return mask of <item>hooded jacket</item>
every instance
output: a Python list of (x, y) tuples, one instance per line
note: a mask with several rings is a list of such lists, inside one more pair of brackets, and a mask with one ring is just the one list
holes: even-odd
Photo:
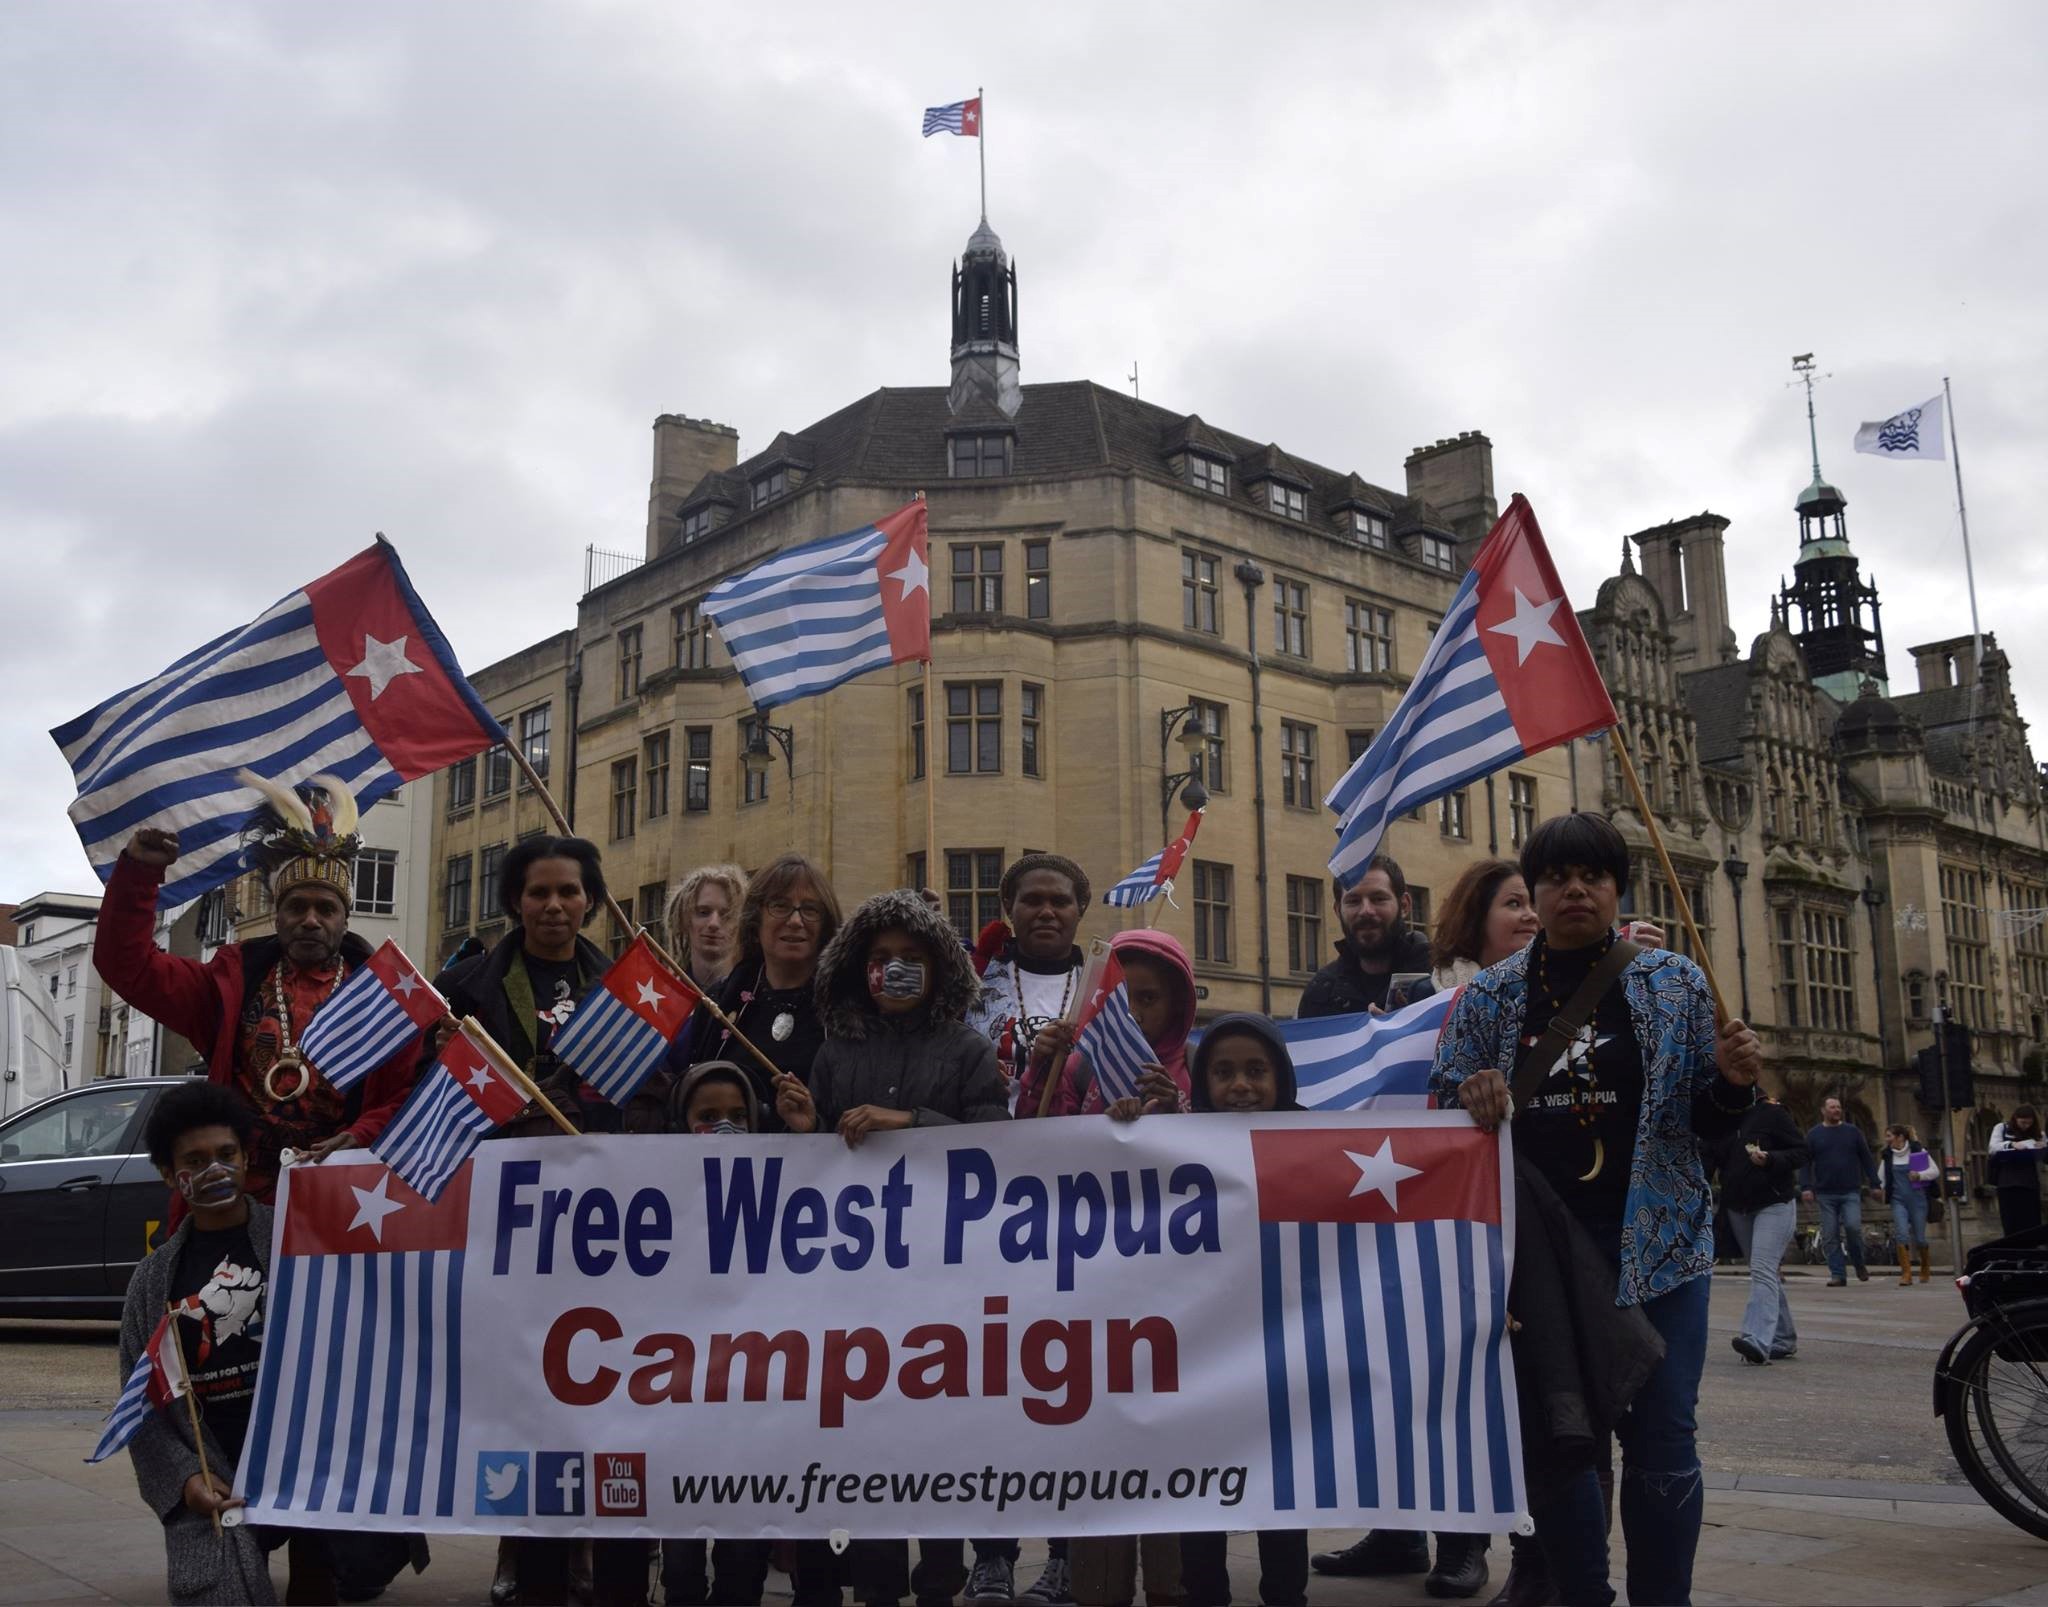
[[(1363, 1012), (1375, 1003), (1385, 1005), (1385, 986), (1376, 998), (1369, 994), (1353, 941), (1348, 936), (1337, 941), (1337, 957), (1320, 969), (1305, 987), (1297, 1007), (1297, 1020)], [(1398, 941), (1388, 974), (1432, 971), (1429, 942), (1423, 933), (1410, 927)]]
[(1221, 1016), (1205, 1028), (1192, 1056), (1190, 1068), (1191, 1077), (1190, 1106), (1194, 1112), (1214, 1112), (1216, 1108), (1210, 1100), (1206, 1077), (1206, 1068), (1216, 1042), (1222, 1037), (1235, 1033), (1253, 1035), (1265, 1045), (1275, 1065), (1278, 1085), (1274, 1110), (1295, 1111), (1304, 1109), (1298, 1101), (1298, 1087), (1290, 1053), (1275, 1024), (1265, 1016), (1249, 1011)]
[[(1007, 1087), (989, 1040), (962, 1023), (961, 1016), (980, 991), (969, 956), (949, 924), (912, 891), (900, 890), (873, 896), (856, 909), (820, 955), (813, 995), (826, 1040), (812, 1063), (809, 1084), (821, 1132), (833, 1131), (842, 1113), (864, 1103), (912, 1113), (914, 1127), (1008, 1119)], [(868, 994), (866, 970), (869, 947), (880, 933), (891, 930), (904, 931), (922, 947), (931, 973), (928, 995), (916, 1009), (899, 1016), (883, 1016)]]
[[(1175, 1014), (1164, 1037), (1152, 1046), (1155, 1059), (1180, 1089), (1180, 1108), (1189, 1109), (1189, 1080), (1186, 1045), (1194, 1024), (1196, 1002), (1192, 966), (1181, 943), (1169, 934), (1148, 928), (1119, 933), (1109, 942), (1112, 952), (1122, 958), (1136, 953), (1157, 960), (1168, 969), (1174, 980)], [(1046, 1115), (1096, 1114), (1107, 1110), (1107, 1099), (1085, 1056), (1078, 1050), (1068, 1055), (1063, 1075)], [(1035, 1074), (1028, 1069), (1018, 1092), (1017, 1115), (1021, 1117), (1038, 1115), (1047, 1068)]]

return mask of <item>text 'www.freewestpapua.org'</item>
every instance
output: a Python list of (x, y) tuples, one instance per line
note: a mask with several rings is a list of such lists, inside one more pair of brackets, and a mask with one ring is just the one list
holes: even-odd
[(1243, 1500), (1247, 1469), (1243, 1466), (1175, 1468), (1159, 1476), (1149, 1469), (998, 1470), (989, 1465), (976, 1472), (900, 1473), (837, 1473), (814, 1462), (800, 1474), (718, 1474), (676, 1475), (672, 1479), (673, 1500), (681, 1507), (732, 1505), (793, 1507), (797, 1514), (826, 1505), (912, 1507), (927, 1503), (984, 1505), (999, 1513), (1018, 1503), (1051, 1504), (1060, 1512), (1082, 1502), (1208, 1499), (1223, 1509), (1237, 1506)]

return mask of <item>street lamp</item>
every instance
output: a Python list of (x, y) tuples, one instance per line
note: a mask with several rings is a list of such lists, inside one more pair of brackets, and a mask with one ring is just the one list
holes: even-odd
[(742, 756), (743, 766), (750, 775), (759, 776), (772, 768), (773, 757), (769, 747), (769, 737), (773, 738), (782, 751), (790, 781), (793, 788), (793, 728), (771, 725), (764, 717), (752, 720), (750, 738)]
[(1874, 990), (1880, 1051), (1880, 1073), (1889, 1070), (1884, 1010), (1884, 981), (1880, 952), (1880, 909), (1886, 904), (1886, 895), (1867, 874), (1860, 897), (1868, 912), (1871, 930), (1871, 947)]
[(1746, 935), (1743, 923), (1741, 903), (1743, 883), (1749, 871), (1749, 865), (1731, 851), (1721, 867), (1731, 883), (1737, 942), (1739, 983), (1743, 1020), (1752, 1020), (1747, 969)]
[[(1161, 837), (1166, 838), (1170, 825), (1169, 809), (1176, 787), (1181, 788), (1180, 801), (1190, 812), (1201, 808), (1209, 801), (1202, 777), (1202, 760), (1209, 738), (1198, 707), (1191, 703), (1161, 712), (1162, 779), (1161, 784)], [(1177, 743), (1185, 757), (1186, 769), (1168, 773), (1169, 748)]]

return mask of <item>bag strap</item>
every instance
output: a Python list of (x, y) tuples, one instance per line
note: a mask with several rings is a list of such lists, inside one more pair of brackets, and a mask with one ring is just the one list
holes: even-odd
[(1526, 1103), (1568, 1049), (1614, 981), (1643, 948), (1627, 939), (1618, 939), (1596, 963), (1535, 1044), (1525, 1049), (1517, 1062), (1510, 1090), (1517, 1105)]

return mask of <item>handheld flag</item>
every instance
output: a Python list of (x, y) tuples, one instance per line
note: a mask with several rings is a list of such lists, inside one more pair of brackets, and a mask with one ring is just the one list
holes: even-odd
[(1359, 1110), (1384, 1096), (1426, 1096), (1437, 1044), (1459, 990), (1446, 989), (1398, 1010), (1376, 1016), (1369, 1012), (1276, 1023), (1295, 1067), (1299, 1103), (1311, 1110)]
[(450, 1011), (446, 1000), (411, 964), (394, 941), (386, 940), (318, 1010), (299, 1043), (300, 1052), (334, 1088), (345, 1091), (415, 1041)]
[(1324, 802), (1339, 814), (1338, 844), (1328, 864), (1340, 886), (1352, 886), (1365, 874), (1391, 820), (1535, 752), (1616, 724), (1616, 713), (1545, 546), (1533, 512), (1518, 492), (1485, 541), (1430, 645), (1415, 678), (1383, 732), (1339, 780)]
[(485, 1134), (518, 1115), (528, 1102), (525, 1090), (505, 1077), (465, 1028), (450, 1039), (435, 1066), (424, 1075), (372, 1148), (372, 1154), (428, 1202), (436, 1201)]
[(672, 1041), (702, 1000), (697, 989), (662, 963), (644, 934), (637, 935), (566, 1024), (551, 1039), (552, 1052), (576, 1069), (581, 1078), (611, 1103), (623, 1106), (665, 1056)]
[(1131, 1012), (1123, 969), (1113, 950), (1106, 955), (1100, 974), (1077, 1019), (1075, 1043), (1096, 1079), (1106, 1104), (1136, 1094), (1145, 1066), (1158, 1058)]
[(172, 1328), (173, 1314), (168, 1312), (159, 1319), (109, 1415), (99, 1441), (85, 1461), (96, 1464), (128, 1445), (150, 1413), (185, 1395), (191, 1387), (181, 1344)]
[(149, 825), (178, 833), (181, 857), (158, 895), (159, 907), (180, 907), (247, 869), (240, 835), (265, 799), (235, 775), (244, 766), (268, 780), (288, 783), (322, 771), (341, 778), (364, 808), (401, 786), (505, 740), (409, 581), (394, 548), (380, 538), (376, 545), (281, 600), (249, 623), (189, 653), (158, 674), (51, 731), (74, 773), (79, 793), (68, 810), (94, 868), (104, 881), (133, 830)]
[(1104, 893), (1103, 903), (1117, 907), (1136, 907), (1163, 895), (1170, 901), (1174, 881), (1198, 830), (1204, 811), (1199, 808), (1191, 813), (1180, 837), (1146, 861)]
[(980, 137), (981, 99), (977, 97), (946, 105), (926, 108), (923, 115), (923, 137), (929, 137), (937, 133), (947, 133), (969, 137)]
[(1882, 421), (1864, 423), (1858, 429), (1854, 441), (1855, 452), (1885, 457), (1945, 460), (1946, 453), (1943, 435), (1943, 397), (1938, 395), (1917, 406), (1906, 409)]
[(830, 689), (869, 670), (889, 664), (930, 658), (930, 610), (926, 505), (919, 500), (871, 525), (790, 549), (711, 589), (702, 611), (713, 620), (753, 703), (763, 710)]

